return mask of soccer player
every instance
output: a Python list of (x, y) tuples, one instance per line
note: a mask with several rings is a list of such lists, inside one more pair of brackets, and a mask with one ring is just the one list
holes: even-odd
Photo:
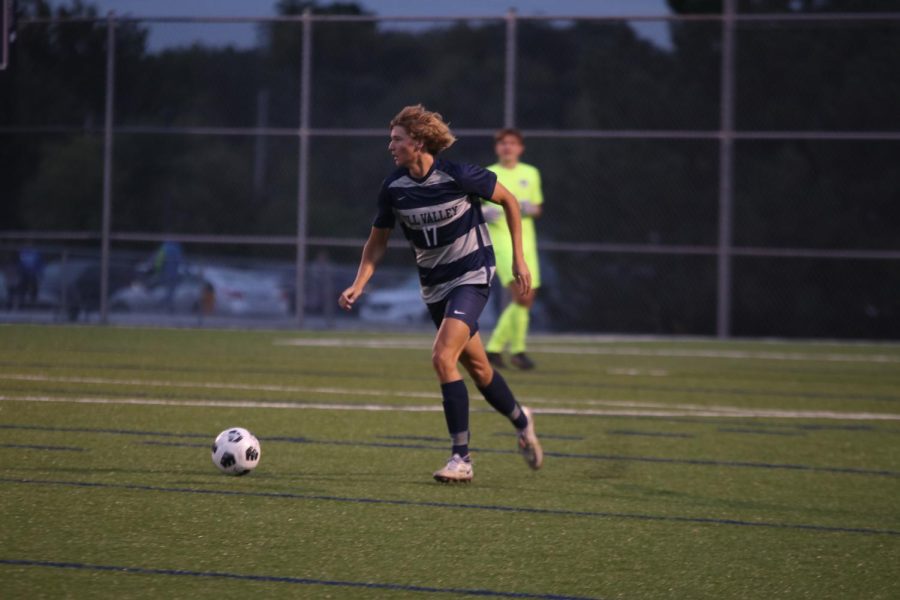
[(478, 330), (477, 320), (488, 299), (490, 282), (496, 270), (491, 240), (483, 217), (481, 198), (487, 198), (503, 207), (512, 244), (510, 269), (523, 295), (530, 289), (531, 276), (522, 252), (521, 223), (518, 200), (498, 182), (495, 174), (480, 167), (443, 160), (436, 156), (456, 141), (440, 115), (419, 105), (404, 107), (390, 123), (389, 151), (398, 168), (381, 184), (377, 213), (363, 252), (355, 282), (340, 295), (339, 305), (346, 310), (352, 309), (385, 253), (391, 231), (398, 221), (415, 254), (423, 298), (438, 330), (433, 345), (432, 362), (440, 383), (445, 417), (451, 440), (451, 459), (432, 476), (440, 482), (469, 482), (474, 477), (469, 451), (469, 396), (457, 364), (461, 362), (488, 403), (511, 421), (517, 431), (518, 446), (529, 467), (539, 469), (544, 458), (530, 409), (520, 406), (501, 374), (493, 369), (487, 358)]
[(505, 368), (502, 354), (509, 345), (510, 362), (519, 369), (528, 370), (535, 368), (535, 364), (525, 352), (530, 317), (529, 313), (535, 299), (537, 289), (540, 285), (540, 276), (534, 220), (541, 216), (543, 200), (540, 173), (534, 166), (520, 162), (520, 158), (525, 148), (522, 134), (517, 129), (505, 128), (495, 134), (495, 149), (499, 162), (487, 168), (497, 174), (498, 181), (517, 197), (522, 215), (522, 236), (524, 257), (532, 272), (532, 287), (524, 292), (515, 283), (514, 275), (510, 268), (512, 252), (511, 238), (500, 211), (492, 206), (486, 206), (484, 211), (497, 259), (497, 274), (503, 286), (510, 291), (511, 301), (501, 314), (487, 345), (487, 356), (494, 367)]

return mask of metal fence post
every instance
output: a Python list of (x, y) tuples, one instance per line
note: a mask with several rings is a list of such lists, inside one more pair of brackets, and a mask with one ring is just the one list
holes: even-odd
[(515, 123), (516, 95), (515, 97), (516, 77), (517, 41), (517, 19), (515, 9), (510, 8), (506, 15), (505, 73), (504, 88), (504, 113), (503, 117), (504, 127), (513, 127)]
[(300, 82), (299, 146), (298, 161), (297, 224), (295, 291), (295, 311), (296, 323), (299, 328), (304, 327), (305, 286), (307, 243), (307, 227), (309, 160), (309, 146), (312, 56), (312, 16), (310, 8), (306, 8), (303, 14), (302, 27), (302, 47)]
[(61, 253), (60, 266), (60, 275), (59, 279), (60, 283), (60, 303), (61, 309), (57, 316), (58, 320), (65, 321), (68, 315), (68, 275), (67, 270), (68, 264), (68, 249), (64, 246)]
[(103, 195), (101, 245), (100, 292), (100, 321), (105, 324), (108, 320), (109, 269), (110, 257), (110, 238), (112, 203), (113, 133), (113, 124), (115, 69), (115, 11), (110, 11), (107, 16), (107, 50), (106, 73), (105, 106), (104, 139), (103, 184)]
[(735, 30), (736, 0), (725, 0), (723, 5), (720, 113), (719, 176), (719, 210), (717, 266), (717, 307), (716, 330), (717, 336), (722, 339), (730, 337), (731, 332), (732, 300), (732, 244), (733, 222), (733, 154), (734, 122), (735, 62)]
[[(259, 132), (255, 135), (254, 146), (253, 191), (253, 201), (257, 206), (264, 200), (265, 192), (265, 179), (267, 167), (268, 139), (263, 133)], [(257, 91), (257, 101), (256, 126), (260, 129), (268, 128), (268, 117), (270, 94), (268, 88)]]

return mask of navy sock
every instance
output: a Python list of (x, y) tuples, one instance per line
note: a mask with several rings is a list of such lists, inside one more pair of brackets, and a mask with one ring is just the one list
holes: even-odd
[(468, 446), (470, 434), (468, 425), (469, 415), (469, 401), (467, 388), (462, 380), (440, 384), (443, 397), (443, 408), (452, 445), (452, 452), (464, 458), (469, 454)]
[(491, 406), (496, 410), (507, 417), (517, 429), (523, 429), (528, 425), (528, 420), (502, 375), (495, 369), (493, 378), (488, 386), (479, 389), (484, 397)]

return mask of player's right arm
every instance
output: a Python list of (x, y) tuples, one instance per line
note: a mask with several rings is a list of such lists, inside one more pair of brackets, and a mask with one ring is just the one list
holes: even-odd
[(352, 285), (343, 291), (338, 300), (340, 307), (348, 311), (352, 309), (355, 302), (362, 294), (366, 286), (386, 252), (392, 229), (386, 228), (372, 227), (369, 237), (364, 246), (360, 263), (356, 277)]

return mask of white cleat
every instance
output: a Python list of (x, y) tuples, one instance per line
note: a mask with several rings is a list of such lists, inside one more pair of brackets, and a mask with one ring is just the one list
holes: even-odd
[(473, 477), (473, 467), (471, 461), (466, 461), (457, 454), (453, 454), (451, 458), (443, 468), (433, 473), (434, 479), (440, 482), (447, 483), (453, 483), (457, 482), (464, 483), (468, 483), (472, 481)]
[(519, 431), (518, 438), (518, 446), (523, 457), (526, 462), (532, 469), (537, 470), (541, 468), (543, 463), (543, 451), (539, 440), (535, 432), (534, 419), (531, 409), (523, 406), (522, 410), (528, 420), (528, 424), (524, 430)]

